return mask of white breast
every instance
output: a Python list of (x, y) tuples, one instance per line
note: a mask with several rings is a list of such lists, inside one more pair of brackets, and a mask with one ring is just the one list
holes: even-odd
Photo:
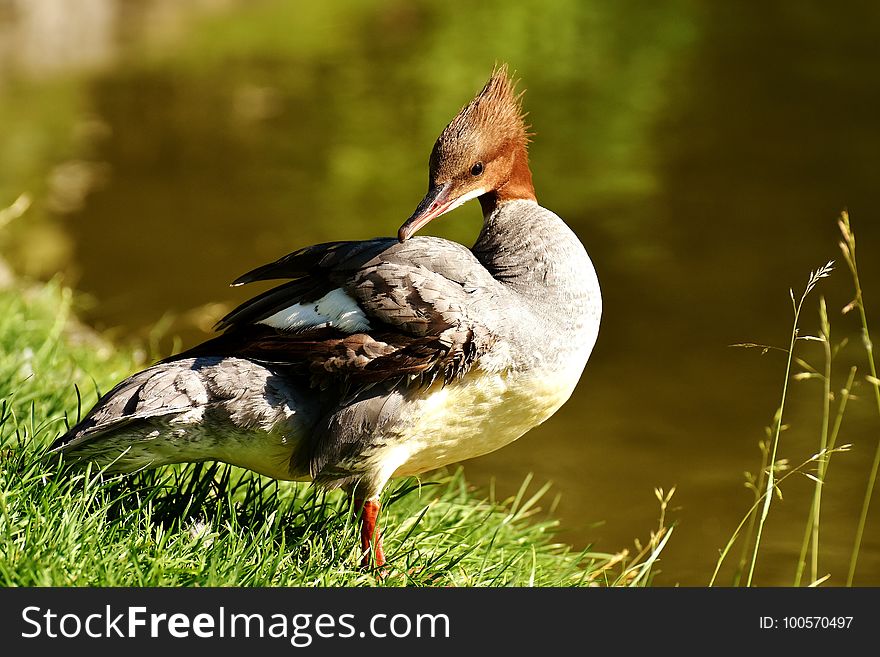
[(399, 463), (394, 476), (411, 475), (488, 453), (507, 445), (546, 420), (568, 400), (583, 371), (584, 364), (574, 365), (562, 371), (539, 373), (533, 371), (524, 373), (510, 372), (505, 373), (473, 372), (463, 380), (432, 391), (419, 403), (413, 415), (415, 420), (405, 431), (395, 449), (395, 459)]

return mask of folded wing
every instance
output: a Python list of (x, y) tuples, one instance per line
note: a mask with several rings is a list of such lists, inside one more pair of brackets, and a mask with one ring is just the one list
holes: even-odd
[(403, 243), (390, 239), (329, 243), (307, 247), (244, 275), (235, 281), (236, 285), (265, 280), (292, 279), (240, 305), (217, 324), (224, 334), (174, 358), (204, 355), (232, 355), (288, 366), (311, 377), (313, 384), (323, 388), (339, 385), (359, 387), (385, 383), (425, 386), (440, 378), (447, 383), (465, 374), (474, 362), (493, 342), (493, 331), (476, 307), (499, 285), (465, 246), (434, 238), (416, 238)]

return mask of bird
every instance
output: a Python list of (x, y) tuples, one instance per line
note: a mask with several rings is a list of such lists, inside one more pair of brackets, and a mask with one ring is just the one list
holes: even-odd
[[(350, 495), (360, 524), (361, 567), (378, 569), (386, 565), (379, 520), (381, 492), (392, 477), (413, 476), (500, 449), (551, 417), (572, 395), (597, 340), (603, 307), (597, 273), (580, 239), (559, 216), (537, 203), (527, 152), (531, 137), (516, 82), (505, 64), (495, 66), (487, 82), (442, 131), (430, 152), (428, 192), (393, 237), (323, 243), (302, 248), (238, 277), (233, 286), (262, 281), (284, 281), (241, 304), (218, 322), (215, 337), (128, 377), (103, 396), (85, 416), (49, 447), (73, 464), (97, 463), (109, 473), (130, 472), (174, 463), (221, 461), (279, 480), (308, 481), (324, 489), (343, 489)], [(475, 198), (483, 212), (483, 226), (472, 248), (436, 237), (414, 235), (428, 223)]]

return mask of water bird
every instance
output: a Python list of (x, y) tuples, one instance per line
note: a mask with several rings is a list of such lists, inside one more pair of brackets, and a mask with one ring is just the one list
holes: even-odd
[[(324, 243), (303, 248), (241, 276), (232, 285), (272, 280), (286, 281), (238, 306), (218, 322), (218, 336), (127, 378), (102, 397), (88, 414), (50, 447), (76, 463), (94, 461), (111, 472), (127, 472), (173, 463), (217, 460), (281, 480), (305, 480), (327, 489), (342, 488), (353, 497), (359, 520), (363, 566), (382, 566), (386, 563), (379, 527), (380, 494), (391, 477), (414, 475), (497, 450), (549, 418), (574, 392), (597, 338), (601, 313), (600, 287), (590, 258), (578, 237), (556, 214), (538, 205), (527, 156), (530, 137), (514, 82), (501, 65), (473, 100), (466, 104), (440, 134), (430, 154), (428, 191), (411, 216), (400, 226), (397, 237)], [(483, 228), (471, 249), (446, 239), (413, 235), (426, 224), (475, 198), (483, 208)]]

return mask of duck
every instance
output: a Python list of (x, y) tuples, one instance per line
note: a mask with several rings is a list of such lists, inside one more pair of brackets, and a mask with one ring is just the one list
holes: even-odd
[[(126, 378), (99, 399), (92, 409), (49, 447), (72, 464), (96, 463), (110, 473), (130, 472), (174, 463), (220, 461), (279, 480), (308, 481), (325, 489), (344, 489), (351, 497), (360, 526), (361, 565), (367, 569), (386, 566), (379, 519), (382, 491), (391, 478), (416, 475), (498, 450), (547, 420), (569, 399), (581, 377), (598, 336), (603, 302), (596, 271), (580, 239), (559, 216), (538, 204), (527, 154), (531, 137), (522, 108), (522, 96), (506, 65), (499, 65), (473, 99), (461, 108), (437, 139), (430, 154), (428, 191), (394, 237), (324, 243), (302, 248), (238, 277), (233, 286), (262, 281), (284, 281), (239, 305), (217, 323), (217, 336)], [(446, 239), (414, 235), (431, 222), (475, 198), (483, 213), (483, 226), (472, 248)]]

